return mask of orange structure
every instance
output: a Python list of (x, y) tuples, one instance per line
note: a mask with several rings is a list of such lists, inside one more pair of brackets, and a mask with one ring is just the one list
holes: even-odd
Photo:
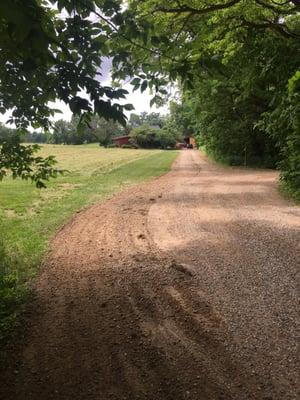
[(130, 144), (130, 136), (128, 135), (123, 135), (125, 136), (120, 136), (112, 138), (113, 143), (117, 146), (120, 147), (124, 145), (126, 145)]

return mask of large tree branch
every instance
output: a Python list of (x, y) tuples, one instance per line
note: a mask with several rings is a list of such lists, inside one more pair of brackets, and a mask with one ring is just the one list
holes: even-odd
[(155, 12), (172, 13), (187, 13), (196, 14), (198, 15), (205, 14), (219, 10), (225, 9), (235, 5), (236, 4), (237, 4), (242, 1), (240, 0), (231, 0), (224, 4), (218, 4), (203, 8), (199, 9), (197, 8), (191, 7), (185, 4), (181, 5), (178, 5), (178, 7), (167, 8), (163, 7), (158, 7), (153, 11)]
[(280, 4), (272, 1), (273, 5), (262, 0), (255, 0), (255, 4), (256, 3), (261, 6), (275, 12), (275, 13), (283, 15), (286, 14), (290, 14), (295, 12), (300, 9), (299, 3), (295, 2), (295, 7), (286, 9), (281, 7), (287, 4), (291, 2), (290, 1), (283, 3)]
[(286, 25), (270, 21), (261, 22), (257, 22), (249, 21), (244, 18), (242, 18), (243, 25), (257, 29), (270, 29), (278, 33), (287, 38), (299, 38), (300, 40), (300, 35), (290, 31)]
[[(175, 14), (188, 13), (196, 15), (202, 15), (210, 13), (216, 11), (229, 8), (241, 2), (241, 0), (231, 0), (224, 4), (216, 4), (208, 7), (200, 8), (202, 9), (195, 8), (185, 4), (180, 5), (179, 3), (177, 7), (159, 7), (155, 8), (154, 12), (171, 13)], [(298, 0), (287, 1), (283, 3), (277, 3), (276, 1), (272, 1), (273, 4), (267, 3), (263, 0), (254, 0), (258, 5), (273, 11), (279, 14), (289, 14), (300, 10), (300, 5)], [(291, 2), (296, 6), (292, 8), (288, 9), (281, 8), (285, 5), (289, 4)]]
[(272, 3), (278, 5), (278, 6), (282, 6), (287, 4), (289, 3), (293, 3), (295, 6), (295, 10), (298, 11), (300, 10), (300, 4), (299, 0), (288, 0), (283, 3), (278, 3), (277, 1), (273, 0), (271, 0)]
[(152, 49), (142, 45), (142, 44), (135, 41), (123, 34), (119, 31), (118, 27), (117, 27), (107, 18), (102, 15), (98, 12), (94, 10), (93, 13), (98, 16), (101, 20), (110, 26), (113, 31), (117, 33), (123, 38), (130, 43), (136, 47), (137, 47), (159, 57), (163, 56), (163, 57), (168, 59), (172, 61), (177, 61), (165, 54), (162, 54), (160, 51)]

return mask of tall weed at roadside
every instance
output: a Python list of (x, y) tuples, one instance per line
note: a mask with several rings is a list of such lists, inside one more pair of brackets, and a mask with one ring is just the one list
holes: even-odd
[(17, 264), (21, 261), (16, 258), (8, 255), (6, 251), (3, 239), (0, 238), (0, 345), (4, 341), (12, 328), (14, 327), (22, 305), (29, 294), (28, 286), (25, 285), (22, 275), (22, 267)]

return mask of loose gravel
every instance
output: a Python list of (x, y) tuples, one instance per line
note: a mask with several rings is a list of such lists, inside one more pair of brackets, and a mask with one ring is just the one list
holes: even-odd
[(58, 232), (51, 245), (51, 250), (35, 283), (35, 296), (24, 317), (22, 327), (6, 350), (8, 354), (7, 362), (0, 372), (0, 398), (6, 400), (37, 399), (116, 400), (160, 399), (165, 400), (247, 400), (251, 399), (296, 400), (299, 393), (297, 346), (297, 335), (299, 331), (297, 278), (300, 256), (300, 208), (281, 198), (277, 190), (277, 172), (219, 167), (194, 150), (181, 152), (170, 173), (149, 183), (127, 191), (77, 214)]

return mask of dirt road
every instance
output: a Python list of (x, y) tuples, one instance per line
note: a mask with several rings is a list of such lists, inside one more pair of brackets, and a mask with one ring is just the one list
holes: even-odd
[(144, 400), (269, 399), (288, 400), (297, 398), (297, 380), (296, 335), (298, 330), (296, 273), (299, 266), (300, 208), (282, 199), (276, 191), (277, 174), (273, 172), (223, 168), (209, 162), (196, 151), (182, 151), (169, 174), (143, 185), (120, 194), (107, 201), (76, 214), (70, 222), (60, 230), (52, 243), (52, 249), (35, 284), (35, 298), (25, 317), (24, 337), (9, 346), (10, 362), (1, 373), (0, 398), (4, 400), (89, 400)]

